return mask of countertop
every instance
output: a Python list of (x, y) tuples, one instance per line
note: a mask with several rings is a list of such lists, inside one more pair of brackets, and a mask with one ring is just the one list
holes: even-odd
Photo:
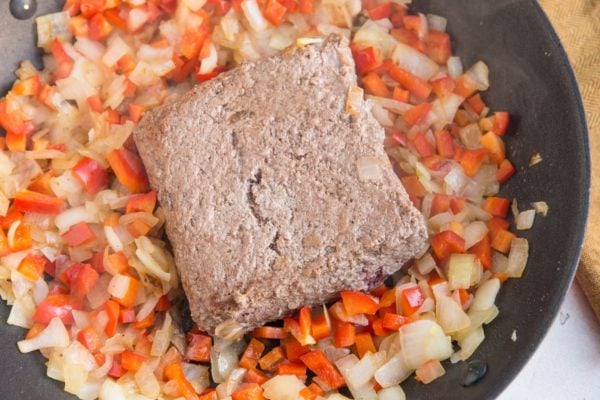
[(600, 399), (600, 324), (594, 315), (580, 287), (574, 281), (550, 330), (529, 362), (513, 382), (501, 395), (497, 400), (593, 400)]

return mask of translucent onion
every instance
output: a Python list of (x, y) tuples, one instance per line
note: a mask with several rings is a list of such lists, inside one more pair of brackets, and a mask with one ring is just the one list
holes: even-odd
[(392, 54), (392, 60), (401, 68), (426, 81), (432, 78), (439, 70), (439, 65), (424, 54), (413, 48), (403, 43), (398, 42)]
[(462, 235), (465, 241), (464, 249), (468, 249), (479, 242), (484, 239), (488, 232), (489, 231), (486, 224), (480, 221), (474, 221), (466, 226)]
[(175, 328), (174, 328), (170, 314), (167, 312), (164, 319), (163, 324), (161, 328), (155, 331), (154, 338), (151, 349), (150, 354), (156, 357), (161, 356), (166, 353), (170, 344)]
[(59, 317), (55, 317), (50, 321), (49, 325), (33, 338), (19, 341), (17, 345), (19, 349), (22, 353), (26, 353), (45, 348), (65, 347), (69, 345), (70, 341), (69, 334)]
[(270, 400), (296, 400), (302, 397), (298, 394), (306, 387), (300, 379), (294, 375), (277, 375), (270, 379), (262, 385), (264, 392), (264, 397)]
[(475, 265), (475, 256), (471, 254), (451, 254), (448, 264), (448, 276), (449, 288), (453, 290), (461, 288), (468, 289), (471, 284), (471, 278)]
[[(396, 50), (395, 49), (399, 42), (388, 33), (388, 30), (380, 26), (372, 20), (369, 19), (357, 30), (353, 38), (353, 43), (365, 43), (376, 46), (381, 50), (384, 58), (388, 58), (393, 53), (395, 54)], [(395, 57), (391, 57), (396, 61)]]
[(127, 400), (126, 395), (122, 387), (109, 378), (104, 381), (100, 390), (99, 396), (99, 400)]
[(406, 379), (411, 375), (412, 371), (411, 369), (407, 367), (402, 354), (398, 353), (393, 356), (384, 364), (378, 368), (374, 375), (375, 380), (384, 388), (393, 387), (404, 381)]
[(517, 230), (527, 230), (532, 228), (534, 222), (536, 211), (535, 209), (530, 209), (532, 210), (527, 210), (519, 213), (518, 217), (516, 219), (516, 226)]
[(494, 306), (495, 300), (498, 293), (500, 289), (500, 282), (497, 278), (493, 278), (486, 281), (480, 285), (475, 294), (474, 300), (471, 305), (470, 309), (475, 311), (480, 310), (487, 310)]
[(160, 385), (153, 372), (153, 368), (148, 365), (148, 363), (144, 362), (135, 374), (134, 379), (137, 385), (140, 390), (141, 394), (149, 398), (158, 398), (160, 391)]
[(458, 77), (463, 74), (463, 65), (461, 60), (460, 57), (455, 56), (451, 56), (448, 60), (447, 63), (447, 67), (448, 73), (452, 79), (456, 79)]
[(464, 311), (461, 304), (457, 303), (453, 298), (446, 296), (436, 296), (436, 319), (439, 325), (441, 326), (445, 333), (450, 334), (469, 327), (471, 321), (468, 315)]
[(447, 23), (447, 19), (438, 15), (432, 14), (428, 14), (426, 15), (428, 23), (430, 29), (436, 30), (441, 32), (445, 32), (446, 30)]
[(511, 244), (510, 252), (508, 258), (508, 266), (506, 272), (509, 277), (520, 278), (527, 264), (529, 249), (529, 245), (527, 239), (521, 238), (514, 238)]
[(241, 7), (245, 16), (253, 30), (260, 32), (265, 30), (269, 27), (269, 23), (267, 21), (263, 16), (261, 11), (256, 1), (257, 0), (245, 0), (241, 2)]
[(450, 337), (446, 336), (442, 328), (435, 322), (428, 320), (419, 320), (409, 324), (403, 325), (400, 329), (399, 334), (401, 345), (401, 353), (408, 368), (413, 369), (417, 368), (429, 360), (443, 360), (448, 358), (452, 353), (452, 346)]

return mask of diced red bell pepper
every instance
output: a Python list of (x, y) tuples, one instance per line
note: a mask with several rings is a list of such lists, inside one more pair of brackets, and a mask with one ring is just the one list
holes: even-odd
[(422, 99), (427, 99), (432, 91), (432, 86), (427, 82), (407, 71), (402, 69), (396, 65), (392, 65), (390, 72), (390, 76), (413, 94), (418, 97)]
[(415, 125), (425, 120), (432, 108), (432, 103), (423, 103), (418, 105), (414, 106), (406, 112), (403, 116), (404, 120), (410, 125)]
[(146, 357), (140, 354), (127, 350), (126, 350), (121, 353), (121, 364), (123, 368), (127, 371), (135, 372), (138, 371), (142, 364), (146, 359)]
[(417, 197), (421, 197), (426, 196), (427, 192), (420, 182), (416, 175), (408, 175), (400, 178), (404, 187), (409, 195)]
[(63, 46), (59, 39), (55, 38), (51, 43), (49, 47), (51, 52), (55, 59), (57, 64), (57, 68), (54, 72), (54, 77), (57, 81), (59, 79), (65, 78), (70, 75), (73, 68), (74, 62), (68, 55), (65, 51)]
[(152, 16), (149, 12), (147, 7), (142, 6), (131, 9), (127, 15), (127, 31), (130, 33), (134, 33), (138, 31), (145, 25), (149, 22)]
[(72, 169), (72, 173), (81, 183), (89, 194), (94, 195), (99, 191), (107, 186), (109, 182), (109, 177), (107, 171), (96, 161), (87, 157), (83, 157)]
[(410, 93), (408, 90), (404, 90), (397, 86), (393, 88), (392, 97), (393, 99), (401, 102), (406, 103), (409, 101)]
[(21, 191), (16, 194), (13, 205), (17, 211), (25, 213), (35, 213), (55, 215), (60, 213), (62, 211), (65, 201), (56, 197), (30, 191)]
[(206, 362), (210, 362), (210, 354), (212, 347), (212, 337), (202, 334), (198, 332), (189, 332), (187, 335), (187, 346), (185, 354), (184, 359), (189, 361)]
[(115, 335), (118, 327), (120, 311), (120, 307), (117, 302), (112, 300), (108, 300), (105, 304), (104, 309), (108, 317), (108, 321), (105, 327), (105, 333), (109, 338)]
[(425, 135), (421, 131), (413, 137), (412, 142), (415, 148), (419, 154), (423, 157), (431, 157), (434, 153), (434, 148)]
[(516, 170), (512, 163), (507, 159), (504, 159), (500, 164), (498, 170), (496, 174), (496, 178), (500, 184), (505, 182), (513, 176), (516, 172)]
[[(249, 370), (248, 370), (245, 376), (245, 382), (256, 383), (261, 385), (270, 379), (269, 378), (265, 373), (256, 369), (251, 369)], [(214, 400), (218, 400), (216, 396)]]
[(92, 17), (89, 21), (88, 30), (88, 34), (90, 39), (96, 41), (101, 41), (108, 37), (112, 30), (112, 26), (102, 13), (98, 13)]
[(14, 206), (11, 206), (8, 210), (5, 216), (1, 217), (0, 218), (0, 227), (5, 230), (9, 229), (12, 224), (16, 221), (24, 219), (23, 218), (23, 214), (19, 211), (14, 208)]
[(479, 115), (483, 111), (486, 106), (486, 105), (483, 101), (479, 93), (477, 93), (466, 100), (467, 104)]
[[(400, 315), (393, 313), (386, 313), (382, 319), (382, 326), (389, 330), (396, 331), (400, 329), (400, 327), (410, 322), (410, 318)], [(415, 312), (422, 303), (422, 300), (420, 305), (416, 307)], [(416, 298), (418, 296), (413, 296)], [(403, 294), (404, 296), (404, 291)]]
[(497, 164), (501, 164), (506, 157), (504, 140), (491, 131), (481, 136), (480, 140), (482, 145), (487, 151), (490, 159), (493, 163)]
[(149, 189), (149, 184), (145, 169), (141, 160), (138, 155), (126, 149), (123, 148), (117, 149), (108, 154), (107, 159), (116, 176), (120, 183), (124, 185), (127, 189), (133, 193), (147, 192)]
[(343, 322), (338, 324), (334, 332), (334, 337), (333, 342), (335, 346), (339, 348), (352, 346), (355, 342), (355, 326), (352, 324), (347, 322)]
[(489, 233), (490, 239), (494, 240), (493, 239), (498, 231), (503, 230), (507, 230), (510, 226), (509, 222), (505, 219), (497, 217), (492, 217), (488, 222), (487, 226), (489, 230)]
[(117, 379), (123, 376), (126, 372), (122, 367), (120, 354), (118, 354), (114, 356), (113, 361), (111, 368), (107, 374), (109, 376), (113, 378)]
[(352, 53), (355, 63), (357, 73), (361, 75), (365, 74), (379, 67), (383, 62), (382, 56), (378, 48), (372, 46), (366, 47), (362, 47), (354, 43), (351, 47)]
[(164, 295), (160, 297), (158, 302), (156, 306), (155, 307), (155, 311), (160, 312), (169, 310), (171, 306), (171, 303), (167, 295)]
[(476, 256), (476, 257), (480, 262), (483, 267), (487, 270), (492, 267), (492, 249), (489, 236), (486, 234), (482, 240), (471, 247), (468, 252)]
[(374, 315), (379, 307), (378, 302), (374, 298), (367, 294), (361, 292), (353, 291), (342, 291), (340, 294), (346, 312), (349, 317), (361, 314)]
[(302, 379), (306, 378), (307, 372), (307, 368), (304, 364), (296, 362), (285, 361), (277, 365), (276, 372), (277, 375), (294, 375)]
[(35, 254), (29, 254), (18, 264), (17, 271), (19, 272), (27, 278), (32, 281), (37, 281), (42, 275), (48, 262), (48, 260), (43, 255)]
[(54, 176), (53, 172), (50, 171), (43, 174), (37, 178), (29, 185), (27, 189), (31, 191), (51, 196), (54, 196), (54, 192), (52, 190), (50, 186), (50, 181)]
[(0, 229), (0, 257), (4, 256), (10, 253), (10, 248), (8, 243), (8, 239), (3, 229)]
[(34, 75), (34, 76), (24, 79), (17, 81), (13, 86), (11, 91), (15, 94), (21, 96), (37, 96), (42, 86), (39, 75)]
[(110, 267), (110, 272), (112, 275), (125, 273), (128, 271), (129, 267), (128, 261), (126, 256), (122, 252), (119, 252), (108, 255), (108, 263)]
[(429, 29), (424, 39), (426, 46), (426, 54), (434, 61), (439, 64), (445, 65), (451, 55), (451, 44), (450, 37), (447, 33), (438, 31), (437, 30)]
[(156, 205), (157, 197), (157, 191), (151, 191), (147, 193), (135, 195), (129, 198), (126, 205), (126, 213), (130, 213), (142, 211), (144, 212), (151, 213), (153, 212)]
[(89, 226), (86, 222), (81, 222), (74, 225), (67, 231), (62, 235), (63, 238), (70, 247), (76, 247), (88, 242), (95, 240), (96, 236), (93, 230)]
[(120, 310), (119, 319), (120, 322), (126, 324), (135, 322), (136, 318), (136, 316), (135, 309), (131, 308), (125, 308)]
[(99, 13), (104, 9), (104, 5), (105, 1), (103, 0), (81, 0), (76, 2), (80, 4), (79, 6), (82, 16), (88, 19)]
[(232, 400), (264, 400), (263, 391), (262, 387), (256, 383), (243, 383), (231, 394)]
[(298, 3), (298, 10), (300, 13), (307, 14), (313, 14), (314, 10), (314, 0), (299, 0)]
[(373, 318), (371, 321), (370, 326), (375, 336), (382, 337), (386, 336), (390, 333), (389, 332), (386, 328), (383, 327), (382, 320), (381, 318)]
[(271, 372), (275, 371), (277, 365), (285, 360), (285, 356), (282, 347), (275, 347), (261, 358), (259, 361), (260, 369)]
[(187, 379), (183, 370), (182, 366), (179, 364), (170, 364), (165, 368), (164, 372), (166, 376), (169, 380), (174, 380), (176, 383), (181, 395), (187, 400), (199, 400), (199, 398), (190, 382)]
[(286, 15), (287, 9), (276, 0), (268, 0), (264, 9), (263, 12), (264, 17), (274, 25), (279, 26), (282, 22)]
[(400, 305), (403, 312), (406, 316), (410, 316), (416, 312), (424, 302), (425, 298), (424, 294), (419, 286), (408, 288), (403, 290), (400, 295)]
[(451, 230), (447, 230), (439, 233), (432, 236), (430, 241), (433, 252), (437, 259), (441, 261), (447, 259), (451, 254), (456, 253), (464, 253), (464, 248), (465, 240)]
[(337, 389), (345, 385), (344, 379), (331, 362), (321, 350), (314, 350), (300, 357), (300, 360), (332, 389)]
[(431, 211), (431, 216), (433, 216), (450, 210), (451, 198), (446, 195), (436, 194), (433, 198), (432, 202)]
[(455, 88), (454, 92), (462, 97), (467, 98), (474, 94), (478, 90), (475, 84), (468, 76), (464, 74), (455, 79)]
[(383, 3), (367, 10), (367, 13), (370, 19), (377, 20), (391, 17), (392, 9), (392, 5), (391, 1), (386, 3)]
[(32, 247), (32, 240), (31, 233), (29, 225), (24, 223), (20, 223), (16, 229), (12, 239), (12, 243), (9, 243), (9, 247), (12, 252), (15, 252), (28, 249)]
[(362, 332), (355, 335), (355, 344), (359, 358), (361, 358), (368, 352), (375, 353), (376, 351), (372, 336), (369, 332)]
[(391, 93), (389, 89), (379, 75), (373, 72), (368, 72), (362, 79), (363, 86), (368, 94), (372, 94), (376, 96), (384, 97), (388, 98), (391, 97)]
[(180, 47), (180, 53), (189, 60), (193, 59), (197, 57), (204, 43), (208, 37), (210, 32), (206, 26), (202, 25), (196, 29), (187, 29), (184, 33)]
[[(313, 317), (311, 328), (311, 334), (315, 340), (319, 340), (330, 336), (331, 332), (331, 329), (324, 314), (322, 314), (314, 318)], [(289, 360), (289, 355), (288, 358)]]
[(135, 322), (132, 325), (133, 328), (141, 330), (144, 329), (151, 327), (154, 325), (155, 318), (155, 314), (156, 313), (152, 312), (149, 314), (143, 319)]
[(493, 130), (495, 134), (499, 136), (503, 136), (506, 132), (509, 124), (510, 116), (508, 112), (494, 112), (494, 119)]
[(69, 325), (73, 323), (72, 309), (80, 309), (81, 304), (68, 295), (62, 294), (51, 294), (39, 304), (33, 316), (33, 321), (48, 325), (54, 317), (60, 318), (64, 325)]
[(295, 338), (289, 337), (283, 341), (283, 346), (285, 350), (286, 356), (289, 361), (298, 361), (300, 356), (309, 352), (310, 348), (306, 346), (301, 345)]
[(281, 327), (263, 326), (253, 329), (253, 336), (257, 338), (270, 339), (286, 339), (290, 334)]
[(501, 218), (506, 218), (507, 216), (511, 201), (509, 199), (500, 197), (487, 197), (484, 201), (482, 209), (493, 216)]
[(92, 353), (99, 349), (101, 344), (100, 337), (96, 331), (92, 327), (88, 327), (79, 331), (77, 335), (77, 340)]
[(464, 170), (467, 176), (472, 177), (476, 175), (488, 155), (487, 150), (483, 149), (476, 149), (472, 150), (464, 150), (464, 151), (460, 159), (460, 163)]
[(265, 345), (260, 341), (254, 338), (252, 338), (241, 357), (239, 362), (239, 366), (246, 369), (250, 370), (255, 368), (265, 349)]
[(433, 91), (438, 97), (442, 98), (454, 92), (455, 86), (454, 80), (447, 76), (440, 78), (433, 81), (431, 83)]
[(88, 264), (83, 264), (77, 263), (72, 266), (65, 272), (69, 271), (69, 284), (72, 296), (76, 299), (83, 299), (88, 294), (99, 279), (99, 275), (97, 271)]
[(516, 236), (511, 232), (507, 230), (503, 229), (496, 232), (493, 238), (491, 245), (492, 248), (502, 253), (507, 253), (510, 249), (512, 241)]
[[(303, 308), (301, 311), (300, 317), (298, 321), (292, 318), (284, 318), (284, 328), (303, 345), (309, 345), (317, 343), (310, 333), (311, 331), (310, 327), (311, 323), (310, 319), (307, 320), (306, 314), (308, 314), (308, 318), (310, 318), (310, 310), (307, 308)], [(304, 312), (304, 315), (302, 315), (302, 310), (306, 310), (309, 312)]]

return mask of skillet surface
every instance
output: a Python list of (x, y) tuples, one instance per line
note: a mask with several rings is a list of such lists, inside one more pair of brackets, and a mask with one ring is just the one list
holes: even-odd
[[(421, 385), (411, 378), (402, 385), (409, 398), (460, 400), (490, 399), (498, 396), (522, 368), (534, 352), (550, 326), (571, 283), (579, 259), (588, 212), (590, 177), (590, 163), (587, 127), (581, 99), (573, 73), (563, 49), (553, 29), (535, 0), (414, 0), (413, 9), (425, 13), (435, 13), (448, 18), (448, 30), (454, 40), (454, 53), (460, 56), (467, 67), (481, 58), (490, 66), (491, 89), (482, 96), (492, 110), (508, 110), (511, 114), (511, 124), (507, 136), (508, 154), (520, 171), (502, 188), (502, 196), (517, 197), (523, 208), (531, 202), (543, 200), (549, 204), (550, 212), (546, 218), (537, 217), (533, 230), (522, 233), (530, 242), (530, 257), (525, 276), (519, 280), (512, 280), (505, 284), (498, 298), (499, 316), (486, 330), (487, 338), (471, 359), (484, 360), (488, 365), (487, 375), (475, 385), (465, 388), (459, 384), (465, 365), (461, 363), (447, 368), (447, 375), (428, 385)], [(2, 302), (0, 310), (0, 374), (3, 378), (0, 398), (27, 400), (39, 399), (56, 400), (74, 398), (62, 391), (62, 383), (46, 378), (44, 360), (39, 354), (20, 355), (15, 344), (24, 334), (24, 330), (6, 325), (9, 309)], [(35, 45), (35, 28), (33, 19), (17, 20), (8, 11), (9, 0), (0, 3), (0, 44), (4, 58), (0, 71), (0, 93), (4, 94), (14, 79), (14, 71), (21, 59), (40, 57)], [(38, 1), (37, 16), (61, 9), (62, 0)], [(542, 163), (528, 169), (529, 158), (537, 151), (544, 157)], [(514, 330), (517, 336), (516, 343), (510, 339)]]

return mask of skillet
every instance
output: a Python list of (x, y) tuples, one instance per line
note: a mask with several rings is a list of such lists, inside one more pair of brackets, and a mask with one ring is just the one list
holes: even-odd
[[(511, 112), (511, 122), (507, 136), (508, 156), (518, 168), (518, 173), (502, 187), (501, 196), (516, 197), (522, 205), (541, 200), (547, 201), (550, 210), (547, 218), (538, 217), (532, 230), (520, 233), (530, 241), (530, 257), (524, 278), (506, 282), (498, 297), (499, 317), (486, 328), (486, 339), (471, 359), (487, 364), (487, 374), (477, 383), (468, 387), (460, 385), (468, 364), (462, 363), (452, 366), (445, 364), (447, 371), (445, 376), (428, 385), (423, 385), (410, 378), (402, 385), (409, 399), (479, 400), (495, 398), (507, 387), (533, 354), (549, 328), (572, 281), (579, 259), (589, 206), (590, 166), (588, 135), (583, 106), (572, 69), (557, 36), (537, 2), (532, 0), (414, 0), (411, 8), (420, 12), (437, 14), (448, 18), (448, 30), (453, 40), (454, 54), (459, 55), (467, 67), (482, 58), (490, 67), (491, 90), (483, 94), (484, 101), (494, 110)], [(24, 330), (6, 324), (9, 310), (3, 302), (0, 306), (0, 375), (2, 379), (0, 398), (27, 400), (39, 399), (58, 400), (75, 398), (62, 391), (62, 383), (46, 378), (44, 358), (37, 353), (21, 355), (14, 344), (24, 336)], [(9, 11), (9, 0), (0, 3), (0, 46), (4, 58), (0, 68), (0, 94), (5, 94), (14, 79), (13, 73), (21, 59), (39, 60), (40, 53), (35, 47), (35, 18), (15, 19)], [(43, 15), (61, 9), (62, 0), (37, 1), (36, 15)], [(529, 158), (539, 152), (543, 159), (540, 164), (528, 168)], [(33, 0), (19, 0), (32, 4)], [(514, 331), (517, 339), (511, 340)]]

